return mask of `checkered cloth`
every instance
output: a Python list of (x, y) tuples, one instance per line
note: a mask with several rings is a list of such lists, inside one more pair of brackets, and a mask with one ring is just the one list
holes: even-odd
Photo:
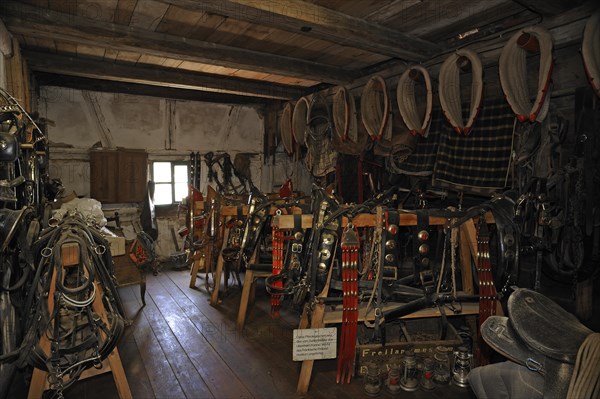
[[(437, 187), (448, 188), (453, 190), (486, 194), (506, 187), (509, 171), (515, 121), (515, 116), (504, 99), (485, 102), (472, 131), (468, 136), (459, 135), (454, 132), (446, 121), (446, 128), (441, 131), (433, 177), (433, 185)], [(468, 111), (463, 108), (463, 114)]]
[(450, 131), (450, 126), (444, 118), (440, 108), (435, 106), (432, 111), (432, 119), (428, 136), (427, 137), (417, 136), (416, 147), (404, 162), (394, 157), (388, 157), (386, 161), (388, 168), (392, 173), (416, 176), (429, 176), (433, 174), (434, 166), (438, 149), (438, 145), (443, 132)]

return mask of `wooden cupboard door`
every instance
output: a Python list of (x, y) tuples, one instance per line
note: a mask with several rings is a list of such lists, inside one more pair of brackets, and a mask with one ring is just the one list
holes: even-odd
[(90, 152), (90, 196), (95, 199), (103, 203), (117, 203), (142, 202), (145, 196), (147, 181), (147, 153), (143, 150), (117, 149), (119, 150), (99, 150)]
[(117, 202), (142, 202), (145, 196), (147, 184), (147, 153), (143, 150), (120, 150), (118, 153), (119, 175), (119, 189), (117, 195)]
[(104, 203), (112, 203), (117, 202), (117, 195), (119, 188), (118, 169), (118, 155), (116, 150), (103, 150), (101, 151), (90, 151), (90, 197)]

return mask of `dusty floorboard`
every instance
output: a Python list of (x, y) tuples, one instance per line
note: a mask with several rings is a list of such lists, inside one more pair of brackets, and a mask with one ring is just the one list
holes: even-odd
[[(239, 300), (239, 290), (234, 287), (217, 307), (209, 306), (209, 297), (203, 289), (188, 289), (189, 275), (186, 271), (166, 271), (157, 276), (148, 275), (147, 282), (146, 306), (142, 307), (138, 286), (123, 287), (119, 289), (126, 311), (126, 315), (132, 322), (118, 346), (133, 396), (140, 399), (153, 398), (299, 398), (295, 391), (300, 365), (292, 361), (292, 333), (299, 317), (291, 312), (284, 312), (281, 319), (272, 319), (269, 314), (269, 301), (262, 285), (258, 286), (256, 304), (249, 314), (245, 329), (241, 333), (234, 330)], [(356, 378), (349, 384), (335, 385), (336, 360), (316, 361), (309, 392), (306, 398), (364, 398), (363, 378)], [(111, 374), (105, 374), (79, 382), (64, 394), (66, 398), (90, 399), (118, 398)], [(395, 396), (383, 391), (380, 398), (474, 398), (469, 388), (445, 387), (431, 392), (401, 393)], [(16, 383), (17, 397), (25, 397), (26, 386), (22, 381)], [(197, 286), (203, 286), (200, 278)]]

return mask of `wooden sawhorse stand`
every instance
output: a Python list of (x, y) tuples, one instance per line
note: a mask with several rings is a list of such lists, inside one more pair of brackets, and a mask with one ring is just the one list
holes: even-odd
[[(252, 270), (252, 268), (247, 268), (246, 270), (244, 284), (240, 301), (236, 323), (236, 327), (238, 331), (242, 331), (244, 327), (248, 308), (254, 303), (255, 289), (255, 283), (258, 278), (265, 278), (272, 275), (272, 270), (268, 271), (258, 270)], [(294, 228), (294, 221), (295, 215), (291, 214), (286, 215), (273, 215), (272, 227), (288, 229)], [(305, 230), (311, 228), (312, 228), (312, 215), (301, 215), (301, 228)], [(254, 264), (258, 256), (258, 245), (250, 260), (249, 264)]]
[[(470, 220), (460, 227), (461, 243), (461, 249), (463, 292), (467, 294), (473, 294), (473, 279), (470, 261), (477, 258), (477, 242), (474, 222)], [(322, 328), (328, 323), (341, 323), (341, 314), (330, 318), (325, 311), (325, 305), (321, 302), (317, 302), (312, 312), (312, 316), (309, 326), (308, 310), (306, 305), (298, 329), (313, 328)], [(303, 360), (297, 387), (297, 393), (304, 396), (308, 390), (315, 360)], [(375, 227), (377, 216), (372, 214), (359, 214), (351, 220), (355, 227)], [(417, 226), (416, 214), (400, 214), (400, 226)], [(427, 309), (404, 317), (403, 318), (439, 316), (439, 311)], [(429, 225), (448, 225), (448, 219), (441, 217), (430, 217)], [(478, 304), (468, 306), (464, 304), (462, 314), (478, 314)], [(327, 297), (331, 276), (331, 268), (326, 285), (319, 297)], [(289, 220), (281, 220), (280, 228), (291, 228)], [(489, 211), (485, 216), (487, 221), (493, 220)], [(343, 227), (347, 225), (348, 219), (344, 217), (342, 223)], [(362, 317), (364, 318), (364, 311)]]
[[(91, 368), (83, 372), (80, 377), (80, 380), (107, 372), (112, 371), (113, 376), (120, 399), (133, 399), (119, 354), (118, 350), (116, 346), (106, 359), (102, 363), (102, 369)], [(35, 368), (33, 374), (28, 395), (28, 399), (40, 399), (44, 391), (49, 388), (48, 376), (48, 372)], [(94, 282), (96, 285), (96, 296), (92, 305), (92, 308), (105, 324), (109, 325), (106, 311), (102, 302), (103, 291), (98, 283)], [(48, 307), (50, 315), (54, 310), (54, 294), (56, 283), (56, 274), (54, 273), (52, 278), (51, 287), (48, 297)], [(40, 348), (47, 354), (50, 350), (50, 342), (45, 333), (40, 339)], [(104, 331), (100, 333), (104, 336)]]

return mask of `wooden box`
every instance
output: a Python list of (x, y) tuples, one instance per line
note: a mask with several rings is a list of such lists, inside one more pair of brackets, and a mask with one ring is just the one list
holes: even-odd
[(114, 271), (118, 286), (125, 286), (129, 285), (138, 284), (141, 282), (141, 276), (138, 268), (133, 262), (128, 255), (124, 255), (120, 256), (113, 256)]
[[(378, 344), (371, 344), (357, 345), (356, 352), (356, 365), (358, 374), (364, 376), (366, 372), (366, 363), (372, 362), (377, 364), (381, 370), (386, 370), (389, 363), (393, 360), (399, 363), (406, 349), (412, 347), (417, 358), (432, 357), (436, 346), (442, 346), (448, 349), (450, 353), (463, 344), (462, 340), (452, 324), (447, 324), (446, 336), (442, 340), (442, 318), (407, 319), (402, 321), (411, 341), (407, 342), (400, 323), (389, 323), (393, 325), (386, 326), (386, 335), (387, 341), (385, 346)], [(367, 334), (372, 333), (373, 330), (365, 328)]]
[(111, 255), (114, 257), (126, 254), (125, 237), (119, 237), (107, 236), (106, 239), (110, 246)]

